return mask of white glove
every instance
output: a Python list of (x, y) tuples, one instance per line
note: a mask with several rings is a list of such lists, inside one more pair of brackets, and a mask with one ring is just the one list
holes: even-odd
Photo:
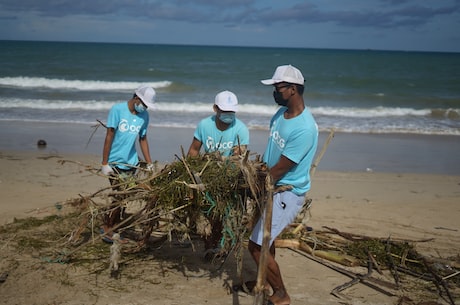
[(107, 163), (106, 165), (102, 165), (101, 167), (101, 171), (103, 175), (108, 175), (106, 176), (113, 174), (114, 174), (114, 172), (112, 168)]
[(146, 170), (152, 172), (153, 172), (154, 168), (154, 164), (152, 163), (148, 163), (146, 167)]

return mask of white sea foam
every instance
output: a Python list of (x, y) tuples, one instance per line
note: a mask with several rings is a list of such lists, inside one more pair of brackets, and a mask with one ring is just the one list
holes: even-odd
[(150, 85), (154, 88), (163, 88), (172, 84), (172, 82), (166, 80), (162, 81), (146, 83), (134, 82), (114, 82), (94, 80), (77, 80), (53, 79), (38, 77), (2, 77), (0, 80), (0, 86), (24, 88), (43, 88), (54, 89), (69, 90), (92, 91), (96, 91), (100, 90), (107, 91), (131, 91), (139, 86), (139, 85), (144, 84)]
[[(428, 109), (397, 108), (383, 107), (364, 108), (348, 107), (312, 107), (310, 109), (314, 116), (339, 117), (351, 117), (362, 118), (385, 117), (424, 116), (432, 115), (433, 109)], [(70, 100), (27, 99), (0, 97), (0, 108), (20, 108), (39, 109), (62, 110), (70, 109), (93, 110), (108, 110), (115, 103), (120, 101), (79, 100), (81, 101)], [(196, 113), (202, 113), (204, 114), (212, 112), (212, 104), (199, 102), (189, 103), (180, 103), (158, 102), (156, 111), (163, 112)], [(277, 111), (277, 106), (269, 105), (244, 104), (239, 106), (238, 114), (249, 114), (266, 117), (273, 115)]]
[(104, 102), (92, 100), (86, 101), (54, 100), (38, 99), (3, 98), (0, 98), (0, 108), (26, 108), (31, 109), (54, 110), (109, 110), (113, 104), (113, 103)]
[(365, 117), (378, 117), (401, 116), (426, 116), (431, 114), (432, 110), (430, 109), (418, 109), (406, 108), (394, 107), (396, 108), (384, 107), (361, 108), (351, 107), (343, 107), (339, 108), (331, 107), (317, 107), (311, 109), (312, 113), (318, 115), (329, 116), (352, 117), (362, 118)]

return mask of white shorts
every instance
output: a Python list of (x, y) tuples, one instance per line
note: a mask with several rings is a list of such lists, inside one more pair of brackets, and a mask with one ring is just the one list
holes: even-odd
[[(270, 245), (273, 243), (276, 238), (287, 226), (293, 222), (300, 211), (303, 205), (305, 199), (305, 195), (299, 196), (289, 191), (287, 191), (273, 194), (273, 206), (272, 221)], [(265, 211), (263, 211), (262, 215), (256, 224), (251, 235), (250, 240), (259, 245), (262, 245), (264, 227)]]

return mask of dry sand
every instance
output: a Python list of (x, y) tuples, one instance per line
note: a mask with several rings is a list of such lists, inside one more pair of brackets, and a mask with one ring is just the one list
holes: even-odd
[[(253, 296), (242, 293), (229, 293), (228, 287), (238, 281), (235, 263), (231, 257), (220, 270), (216, 270), (218, 265), (203, 261), (201, 251), (193, 252), (190, 244), (168, 243), (157, 249), (153, 249), (140, 260), (124, 261), (119, 279), (111, 278), (108, 270), (90, 272), (84, 268), (68, 264), (50, 263), (35, 253), (16, 253), (9, 244), (11, 240), (1, 239), (0, 244), (0, 275), (7, 272), (9, 276), (0, 285), (0, 304), (215, 304), (230, 304), (237, 305), (254, 304)], [(417, 243), (417, 248), (423, 255), (446, 258), (460, 255), (460, 176), (378, 173), (327, 172), (317, 171), (313, 179), (313, 186), (310, 196), (313, 200), (312, 215), (308, 225), (319, 231), (326, 226), (346, 232), (374, 237), (388, 237), (414, 240), (433, 239), (429, 242)], [(97, 166), (100, 156), (69, 155), (53, 155), (37, 152), (17, 152), (1, 151), (0, 156), (0, 185), (1, 205), (0, 226), (12, 222), (14, 218), (39, 217), (58, 212), (54, 204), (79, 196), (92, 193), (109, 184), (105, 178), (88, 173), (79, 163)], [(407, 291), (399, 291), (397, 296), (388, 296), (365, 285), (358, 284), (344, 291), (349, 300), (339, 299), (330, 293), (335, 288), (351, 279), (291, 249), (278, 249), (277, 256), (293, 304), (319, 304), (323, 305), (354, 304), (398, 304), (399, 296), (405, 295), (413, 299), (402, 304), (417, 304), (423, 299), (429, 299), (440, 304), (448, 304), (444, 299), (436, 296), (436, 288), (431, 287), (432, 293)], [(244, 259), (244, 278), (249, 279), (258, 273), (247, 254)], [(72, 160), (60, 165), (59, 160)], [(455, 301), (460, 302), (458, 292)]]

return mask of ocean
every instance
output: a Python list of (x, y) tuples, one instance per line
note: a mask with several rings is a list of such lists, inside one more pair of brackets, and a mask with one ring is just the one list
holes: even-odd
[(128, 100), (139, 84), (149, 84), (156, 89), (158, 98), (156, 110), (151, 111), (150, 126), (194, 128), (201, 119), (211, 114), (215, 95), (222, 90), (231, 90), (239, 97), (240, 109), (237, 115), (251, 129), (266, 130), (271, 116), (277, 109), (272, 97), (272, 87), (262, 85), (259, 80), (270, 78), (278, 65), (292, 64), (301, 70), (306, 80), (305, 102), (315, 117), (321, 131), (335, 130), (343, 133), (388, 134), (460, 135), (460, 53), (399, 52), (393, 51), (272, 48), (127, 44), (102, 43), (0, 41), (0, 121), (47, 122), (51, 123), (68, 122), (80, 124), (96, 124), (98, 120), (105, 122), (112, 104)]

